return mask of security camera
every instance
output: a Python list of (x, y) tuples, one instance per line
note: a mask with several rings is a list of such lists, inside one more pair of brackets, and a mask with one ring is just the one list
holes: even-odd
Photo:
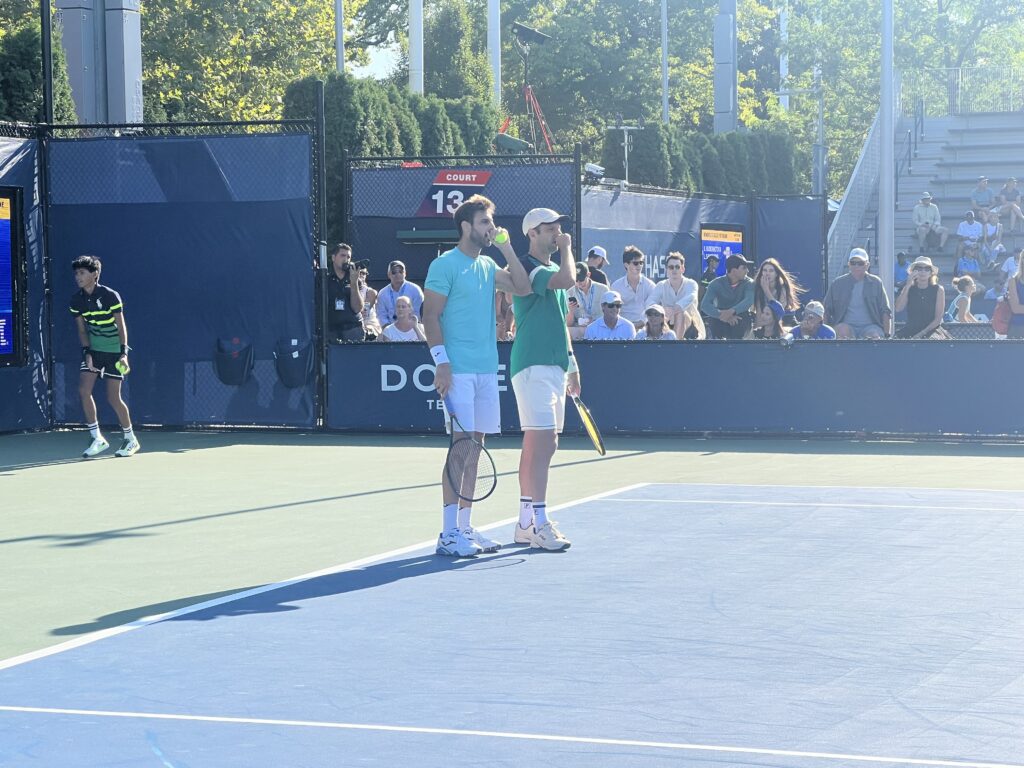
[(542, 44), (551, 39), (550, 35), (543, 33), (536, 29), (527, 26), (518, 22), (513, 22), (512, 27), (512, 31), (521, 44), (528, 45), (533, 43)]
[(584, 171), (588, 177), (592, 177), (596, 180), (599, 180), (603, 178), (605, 174), (605, 168), (593, 163), (588, 162), (584, 166)]

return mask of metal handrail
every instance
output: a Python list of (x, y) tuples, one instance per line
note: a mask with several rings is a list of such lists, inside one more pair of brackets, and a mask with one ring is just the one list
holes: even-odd
[(922, 100), (926, 103), (928, 113), (934, 116), (969, 114), (985, 112), (1016, 112), (1024, 108), (1024, 67), (958, 67), (923, 69), (908, 73), (903, 79), (904, 104), (908, 110), (911, 103), (917, 106), (917, 101)]
[(923, 99), (918, 99), (915, 105), (914, 119), (912, 128), (908, 129), (896, 154), (894, 171), (895, 207), (899, 209), (899, 190), (900, 178), (905, 167), (908, 175), (913, 173), (913, 161), (918, 155), (918, 147), (919, 139), (923, 139), (924, 133), (924, 104)]
[(849, 251), (855, 244), (855, 238), (870, 202), (877, 199), (877, 185), (880, 167), (880, 113), (876, 113), (854, 170), (828, 233), (828, 280), (832, 280), (843, 272)]

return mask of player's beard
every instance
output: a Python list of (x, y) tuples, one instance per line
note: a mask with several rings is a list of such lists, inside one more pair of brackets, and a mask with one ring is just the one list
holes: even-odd
[(492, 245), (489, 237), (485, 235), (481, 235), (475, 231), (471, 231), (471, 241), (473, 246), (481, 250)]

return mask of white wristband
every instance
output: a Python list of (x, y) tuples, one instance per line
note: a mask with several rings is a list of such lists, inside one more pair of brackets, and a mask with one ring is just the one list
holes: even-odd
[(450, 364), (444, 345), (437, 345), (430, 348), (430, 352), (435, 364), (435, 365), (446, 364)]
[(568, 359), (568, 363), (567, 374), (579, 373), (579, 368), (575, 356), (570, 352)]

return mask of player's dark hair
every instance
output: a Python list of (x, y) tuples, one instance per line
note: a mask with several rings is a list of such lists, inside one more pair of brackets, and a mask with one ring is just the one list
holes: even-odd
[(453, 215), (456, 229), (460, 238), (464, 235), (461, 226), (464, 221), (472, 227), (475, 217), (478, 212), (489, 212), (493, 214), (495, 207), (494, 203), (486, 197), (478, 194), (474, 194), (457, 207)]
[(637, 257), (644, 259), (646, 258), (644, 253), (635, 245), (629, 245), (625, 247), (622, 256), (622, 262), (625, 264), (633, 260)]
[(81, 255), (72, 261), (72, 271), (80, 269), (85, 269), (92, 273), (100, 273), (102, 266), (100, 259), (91, 255)]
[(342, 250), (347, 250), (350, 254), (353, 251), (352, 246), (344, 242), (340, 242), (331, 247), (330, 256), (333, 258), (338, 252)]

